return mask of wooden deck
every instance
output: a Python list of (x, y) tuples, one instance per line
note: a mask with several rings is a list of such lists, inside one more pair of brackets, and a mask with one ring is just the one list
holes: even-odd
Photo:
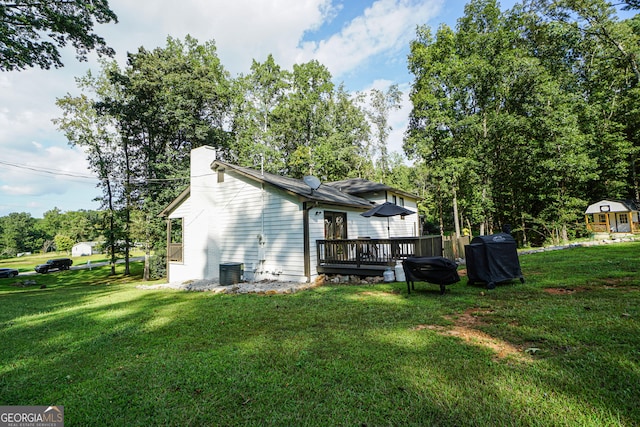
[(381, 276), (386, 268), (393, 268), (398, 260), (402, 260), (412, 256), (442, 256), (442, 240), (440, 236), (423, 236), (419, 237), (381, 239), (370, 239), (364, 238), (356, 239), (322, 240), (316, 241), (317, 249), (317, 271), (321, 274), (336, 274), (370, 276)]

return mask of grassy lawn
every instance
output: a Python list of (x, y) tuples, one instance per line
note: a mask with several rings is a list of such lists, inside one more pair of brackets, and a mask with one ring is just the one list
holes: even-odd
[(216, 425), (519, 426), (640, 426), (640, 242), (572, 249), (520, 256), (526, 283), (501, 284), (493, 291), (467, 286), (465, 278), (440, 297), (438, 286), (419, 283), (409, 297), (404, 283), (361, 286), (329, 285), (289, 295), (218, 295), (168, 290), (136, 290), (141, 265), (134, 266), (138, 277), (108, 277), (108, 268), (62, 272), (36, 276), (39, 285), (22, 288), (10, 285), (16, 280), (0, 279), (0, 405), (65, 405), (65, 425), (190, 426)]
[[(48, 259), (63, 258), (72, 258), (74, 266), (87, 264), (88, 260), (93, 263), (102, 262), (108, 262), (110, 259), (107, 254), (96, 254), (89, 256), (72, 257), (67, 252), (50, 252), (45, 254), (37, 254), (5, 259), (0, 259), (0, 268), (12, 268), (16, 269), (21, 273), (34, 271), (34, 267), (39, 264), (44, 264)], [(133, 250), (130, 256), (133, 257), (143, 256), (144, 252), (137, 250)]]

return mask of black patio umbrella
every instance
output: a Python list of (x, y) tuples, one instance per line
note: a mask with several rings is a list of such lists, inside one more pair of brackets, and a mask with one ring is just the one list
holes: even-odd
[(375, 206), (371, 209), (365, 212), (361, 213), (362, 216), (367, 217), (375, 216), (378, 217), (386, 217), (387, 221), (388, 237), (390, 237), (389, 221), (389, 217), (401, 215), (401, 216), (414, 214), (415, 212), (390, 202), (386, 202)]

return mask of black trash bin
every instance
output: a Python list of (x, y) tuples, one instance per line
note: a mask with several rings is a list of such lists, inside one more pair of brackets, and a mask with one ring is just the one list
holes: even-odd
[(521, 270), (518, 257), (516, 241), (510, 234), (504, 233), (500, 233), (492, 235), (475, 237), (471, 240), (470, 244), (465, 246), (465, 253), (467, 270), (468, 284), (472, 285), (478, 282), (486, 283), (487, 289), (493, 289), (497, 283), (508, 281), (514, 279), (519, 279), (524, 284), (524, 279)]
[(221, 263), (220, 266), (220, 273), (219, 271), (220, 278), (219, 280), (221, 285), (225, 286), (240, 283), (242, 279), (243, 271), (243, 263), (238, 263), (229, 262), (225, 263)]

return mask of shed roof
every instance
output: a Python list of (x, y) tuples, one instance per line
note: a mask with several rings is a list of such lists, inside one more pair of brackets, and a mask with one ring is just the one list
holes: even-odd
[(640, 210), (640, 202), (632, 200), (619, 200), (615, 199), (613, 200), (602, 200), (596, 203), (590, 205), (585, 212), (585, 214), (590, 214), (612, 212), (631, 212)]
[(92, 241), (90, 242), (78, 242), (73, 245), (74, 247), (76, 246), (83, 245), (87, 245), (93, 247), (97, 246), (99, 243), (100, 242)]

